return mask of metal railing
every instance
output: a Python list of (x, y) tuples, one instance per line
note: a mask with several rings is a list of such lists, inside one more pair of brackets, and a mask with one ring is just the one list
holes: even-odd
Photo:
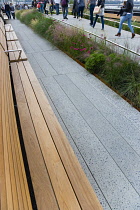
[[(89, 31), (85, 30), (83, 31), (86, 32), (86, 33), (94, 36), (95, 38), (95, 42), (97, 37), (98, 38), (104, 42), (106, 46), (107, 43), (112, 44), (112, 45), (121, 49), (125, 52), (123, 53), (127, 52), (128, 54), (128, 52), (134, 54), (132, 55), (140, 56), (140, 54), (130, 49), (116, 43), (112, 41), (107, 39), (104, 37), (98, 35)], [(56, 20), (57, 20), (57, 21), (62, 23), (73, 27), (79, 30), (81, 30), (81, 28), (73, 25), (73, 24), (68, 23), (61, 20), (56, 19), (52, 17), (51, 18)]]

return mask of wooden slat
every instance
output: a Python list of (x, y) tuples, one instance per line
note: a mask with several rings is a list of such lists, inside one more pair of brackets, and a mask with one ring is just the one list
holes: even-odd
[(5, 173), (7, 200), (7, 210), (22, 210), (27, 209), (31, 210), (32, 208), (27, 182), (24, 168), (20, 146), (18, 134), (16, 123), (15, 114), (14, 110), (12, 94), (10, 77), (9, 66), (9, 62), (7, 57), (5, 53), (1, 50), (2, 58), (1, 69), (2, 85), (2, 123), (3, 145), (4, 155)]
[(12, 63), (11, 66), (13, 79), (14, 83), (16, 98), (18, 106), (19, 115), (21, 124), (23, 137), (27, 155), (27, 157), (29, 164), (30, 172), (31, 176), (37, 204), (38, 210), (45, 210), (47, 209), (58, 210), (58, 206), (56, 200), (48, 174), (40, 148), (37, 137), (35, 132), (30, 114), (27, 105), (23, 89), (18, 70), (17, 65), (16, 63)]
[(5, 35), (5, 31), (4, 24), (1, 18), (0, 25), (0, 31), (1, 29), (4, 35)]
[(0, 32), (0, 44), (5, 52), (6, 49), (7, 51), (6, 40), (5, 35), (3, 33), (1, 29)]
[[(8, 45), (8, 50), (13, 50), (22, 49), (21, 57), (20, 57), (19, 61), (23, 61), (27, 60), (27, 57), (24, 52), (19, 42), (20, 41), (10, 41), (6, 44)], [(17, 52), (9, 52), (9, 56), (10, 62), (17, 62), (19, 57), (19, 52), (15, 51)]]
[(9, 128), (7, 120), (7, 110), (5, 104), (5, 99), (6, 89), (4, 85), (5, 79), (5, 74), (4, 76), (5, 70), (5, 58), (3, 56), (3, 52), (2, 54), (2, 75), (1, 75), (3, 79), (2, 86), (2, 118), (2, 122), (3, 138), (4, 157), (5, 168), (6, 184), (7, 201), (7, 208), (8, 210), (10, 209), (12, 210), (13, 208), (13, 203), (12, 192), (11, 179), (10, 174), (11, 176), (10, 169), (10, 162), (9, 155), (10, 155), (8, 150), (9, 140)]
[(13, 28), (11, 24), (5, 24), (4, 27), (5, 27), (5, 31), (8, 32), (10, 31), (11, 33), (13, 30)]
[(39, 142), (46, 165), (51, 181), (60, 209), (67, 209), (76, 210), (81, 209), (78, 202), (76, 197), (63, 166), (63, 165), (55, 147), (54, 143), (50, 135), (49, 131), (42, 115), (42, 113), (39, 106), (30, 83), (27, 76), (23, 65), (22, 62), (17, 63), (19, 70), (21, 71), (19, 71), (22, 82), (28, 105), (34, 125)]
[[(3, 146), (4, 148), (3, 141), (4, 141), (3, 137), (2, 120), (2, 96), (3, 88), (2, 79), (3, 81), (2, 76), (2, 68), (0, 68), (0, 207), (1, 207), (0, 209), (7, 209), (7, 204), (6, 189), (6, 185), (5, 172), (4, 159), (4, 155)], [(2, 50), (3, 50), (0, 46), (0, 62), (2, 65)]]
[(86, 176), (81, 167), (67, 139), (50, 106), (46, 97), (43, 92), (42, 88), (41, 88), (33, 71), (29, 63), (30, 62), (24, 61), (26, 62), (23, 62), (27, 72), (28, 77), (29, 77), (37, 99), (40, 106), (40, 108), (43, 114), (52, 136), (58, 151), (59, 155), (60, 156), (68, 175), (71, 182), (76, 195), (78, 199), (83, 210), (91, 209), (94, 210), (101, 210), (102, 208), (98, 200), (96, 195), (93, 190), (89, 182), (86, 177)]
[(18, 40), (18, 39), (14, 31), (9, 31), (11, 32), (6, 32), (6, 37), (7, 41), (14, 41)]

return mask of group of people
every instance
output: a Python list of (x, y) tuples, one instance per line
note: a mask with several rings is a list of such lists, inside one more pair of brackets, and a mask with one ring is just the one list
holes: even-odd
[(9, 4), (8, 2), (4, 4), (1, 8), (2, 11), (5, 12), (9, 20), (10, 18), (11, 20), (11, 16), (12, 16), (14, 20), (15, 18), (15, 8), (13, 4), (11, 3)]
[(56, 15), (59, 15), (59, 9), (61, 4), (63, 14), (63, 18), (65, 19), (69, 19), (67, 18), (68, 12), (68, 4), (69, 0), (48, 0), (36, 2), (36, 0), (33, 0), (32, 2), (32, 6), (37, 8), (39, 11), (48, 15), (50, 11), (51, 16), (54, 9), (56, 10)]
[[(33, 0), (32, 3), (32, 7), (34, 7), (38, 8), (39, 11), (48, 15), (49, 11), (50, 11), (51, 15), (55, 7), (56, 13), (56, 15), (59, 15), (59, 7), (61, 4), (63, 16), (64, 19), (69, 19), (67, 18), (68, 12), (68, 4), (69, 0), (47, 0), (38, 2), (35, 0)], [(95, 27), (98, 17), (102, 18), (101, 19), (102, 27), (101, 29), (104, 30), (104, 14), (105, 0), (88, 0), (86, 7), (88, 8), (89, 6), (90, 14), (90, 26)], [(120, 21), (118, 33), (114, 36), (121, 36), (121, 32), (122, 26), (125, 21), (128, 21), (128, 28), (129, 26), (131, 33), (132, 31), (132, 37), (130, 38), (134, 38), (135, 36), (134, 30), (131, 24), (133, 13), (133, 9), (134, 5), (133, 0), (127, 0), (125, 1), (124, 1), (123, 5), (120, 10), (118, 14), (119, 16), (120, 14)], [(74, 18), (78, 18), (80, 21), (83, 17), (83, 13), (85, 6), (85, 0), (74, 0), (73, 7), (73, 12)], [(5, 3), (4, 8), (5, 12), (8, 17), (8, 19), (11, 19), (11, 15), (15, 20), (15, 8), (12, 3), (8, 4), (9, 3)], [(100, 8), (100, 12), (97, 14), (96, 15), (94, 19), (93, 15), (95, 6), (101, 7)]]
[[(100, 15), (102, 26), (102, 28), (100, 29), (104, 30), (104, 14), (105, 0), (88, 0), (86, 7), (87, 5), (87, 9), (89, 5), (90, 15), (90, 26), (95, 27), (98, 18)], [(128, 1), (124, 1), (123, 5), (120, 10), (118, 14), (119, 16), (120, 14), (120, 21), (118, 33), (114, 36), (121, 36), (121, 32), (122, 26), (125, 21), (128, 21), (128, 28), (129, 26), (131, 33), (132, 31), (132, 37), (130, 38), (134, 38), (135, 36), (134, 30), (131, 24), (133, 13), (133, 9), (134, 5), (133, 0), (126, 0)], [(81, 18), (78, 20), (82, 19), (83, 15), (83, 13), (85, 6), (85, 1), (83, 0), (74, 0), (73, 9), (74, 18)], [(97, 14), (96, 15), (94, 20), (93, 16), (94, 10), (95, 6), (101, 7), (100, 8), (100, 12)]]

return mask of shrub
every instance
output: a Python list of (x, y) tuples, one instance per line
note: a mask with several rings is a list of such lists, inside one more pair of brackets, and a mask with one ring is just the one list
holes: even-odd
[(96, 52), (92, 54), (86, 59), (85, 68), (88, 70), (90, 70), (90, 72), (95, 73), (99, 73), (101, 70), (105, 62), (105, 58), (106, 58), (104, 54)]

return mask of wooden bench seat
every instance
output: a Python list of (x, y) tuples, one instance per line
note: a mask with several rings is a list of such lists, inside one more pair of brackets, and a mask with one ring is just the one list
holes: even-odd
[(13, 28), (11, 24), (5, 24), (4, 27), (5, 27), (5, 31), (8, 32), (12, 32), (13, 30)]
[[(7, 44), (8, 49), (10, 52), (9, 51), (9, 56), (10, 62), (20, 61), (24, 61), (27, 60), (27, 57), (23, 50), (19, 41), (8, 41)], [(19, 53), (20, 51), (18, 50), (21, 50), (21, 54), (19, 58)]]
[(1, 66), (0, 71), (0, 206), (2, 210), (17, 210), (24, 209), (31, 210), (32, 206), (29, 191), (26, 177), (25, 172), (22, 156), (16, 120), (14, 108), (13, 96), (12, 92), (10, 74), (8, 57), (3, 50), (2, 46), (0, 46), (0, 62)]
[(76, 157), (67, 139), (54, 114), (50, 106), (28, 61), (11, 63), (11, 69), (13, 80), (19, 115), (28, 161), (36, 199), (37, 206), (39, 210), (54, 209), (67, 209), (76, 210), (80, 209), (85, 210), (98, 210), (102, 209), (100, 204)]
[(7, 31), (6, 34), (6, 40), (9, 41), (14, 41), (18, 40), (18, 39), (15, 32), (13, 31)]

